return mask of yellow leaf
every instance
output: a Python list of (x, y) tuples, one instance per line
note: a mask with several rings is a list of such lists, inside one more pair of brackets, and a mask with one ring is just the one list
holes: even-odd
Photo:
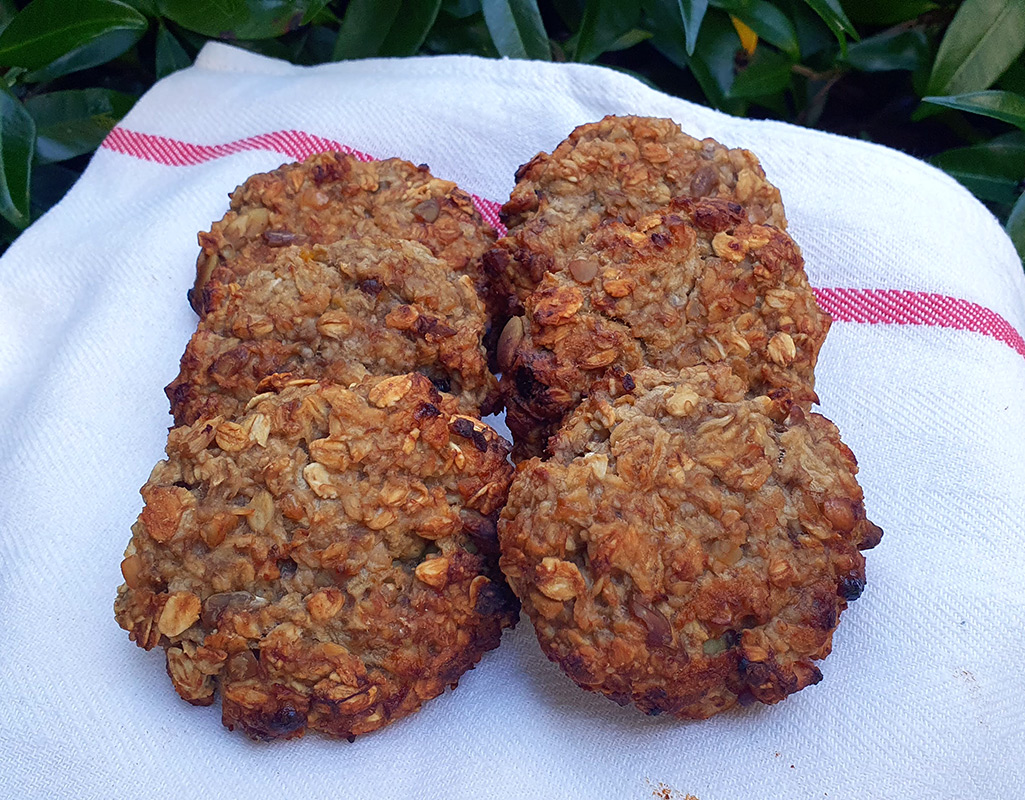
[(753, 55), (756, 49), (758, 41), (758, 35), (747, 25), (735, 16), (731, 15), (731, 21), (740, 39), (743, 48), (749, 55)]

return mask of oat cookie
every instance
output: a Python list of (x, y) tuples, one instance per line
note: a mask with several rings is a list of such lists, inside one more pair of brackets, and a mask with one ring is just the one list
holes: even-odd
[(863, 550), (876, 545), (882, 532), (865, 518), (862, 492), (855, 479), (856, 461), (831, 422), (792, 403), (788, 389), (745, 400), (746, 385), (723, 365), (690, 368), (674, 375), (640, 369), (594, 393), (571, 415), (553, 441), (551, 461), (533, 459), (519, 465), (499, 525), (503, 571), (532, 619), (541, 647), (578, 685), (652, 714), (665, 712), (684, 718), (706, 718), (750, 699), (772, 704), (822, 679), (815, 662), (828, 655), (840, 612), (862, 592), (865, 581)]
[(140, 647), (165, 649), (168, 673), (177, 692), (191, 704), (207, 705), (220, 693), (224, 724), (257, 739), (292, 738), (311, 730), (351, 739), (409, 714), (459, 680), (517, 619), (517, 604), (497, 571), (495, 521), (509, 484), (508, 445), (487, 425), (461, 414), (454, 398), (440, 394), (422, 374), (366, 379), (352, 388), (303, 380), (253, 399), (244, 415), (231, 421), (218, 417), (170, 430), (166, 460), (158, 464), (141, 492), (146, 502), (121, 565), (125, 580), (115, 603), (116, 619)]
[(729, 201), (681, 198), (671, 208), (644, 215), (632, 225), (617, 221), (606, 223), (569, 253), (564, 269), (545, 274), (536, 291), (526, 297), (524, 316), (511, 319), (499, 340), (498, 359), (510, 430), (515, 434), (516, 456), (541, 454), (556, 426), (608, 367), (632, 370), (645, 366), (667, 370), (712, 363), (727, 363), (754, 395), (786, 387), (801, 404), (816, 402), (813, 370), (831, 320), (817, 305), (797, 245), (780, 229), (748, 222), (743, 208)]
[(550, 154), (540, 153), (516, 172), (517, 183), (501, 212), (509, 233), (484, 257), (484, 267), (491, 281), (492, 303), (500, 319), (520, 313), (525, 299), (548, 271), (561, 269), (582, 239), (605, 220), (618, 219), (630, 225), (653, 211), (668, 206), (676, 197), (719, 198), (743, 205), (748, 222), (785, 228), (786, 222), (779, 192), (767, 179), (755, 155), (743, 149), (729, 149), (711, 139), (699, 140), (685, 134), (673, 120), (631, 116), (607, 116), (601, 121), (580, 126)]
[(181, 361), (180, 375), (166, 389), (176, 424), (191, 424), (204, 416), (234, 416), (260, 389), (261, 381), (287, 381), (289, 377), (313, 378), (347, 385), (367, 374), (392, 375), (415, 371), (425, 374), (439, 388), (458, 397), (466, 413), (477, 415), (492, 405), (498, 390), (482, 344), (487, 318), (470, 276), (437, 258), (421, 243), (374, 234), (332, 244), (277, 249), (266, 264), (260, 264), (225, 286), (215, 279), (207, 285), (219, 299), (200, 321)]
[(348, 238), (357, 239), (372, 233), (418, 242), (453, 270), (470, 275), (477, 285), (480, 281), (479, 257), (494, 240), (494, 232), (481, 218), (468, 195), (451, 182), (433, 177), (425, 165), (417, 166), (397, 158), (365, 163), (343, 153), (319, 153), (300, 163), (287, 164), (271, 172), (254, 175), (232, 193), (229, 212), (198, 237), (202, 250), (197, 263), (197, 279), (189, 295), (193, 307), (201, 316), (209, 312), (219, 299), (207, 286), (212, 277), (224, 287), (257, 266), (271, 262), (276, 249), (292, 245), (328, 244)]

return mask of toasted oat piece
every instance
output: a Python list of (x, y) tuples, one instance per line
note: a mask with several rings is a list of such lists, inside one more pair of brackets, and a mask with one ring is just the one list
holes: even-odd
[(170, 430), (166, 460), (158, 464), (141, 492), (146, 502), (121, 566), (125, 579), (115, 602), (116, 619), (141, 648), (163, 647), (172, 684), (183, 699), (198, 705), (210, 704), (220, 691), (224, 724), (256, 739), (293, 738), (309, 729), (351, 738), (406, 716), (459, 680), (517, 619), (518, 605), (497, 571), (495, 521), (509, 485), (508, 445), (488, 426), (461, 414), (454, 398), (439, 393), (423, 375), (368, 378), (352, 388), (302, 381), (254, 399), (245, 415), (231, 422), (218, 417)]
[(287, 164), (271, 172), (254, 175), (232, 193), (230, 210), (206, 232), (198, 234), (202, 250), (197, 263), (197, 279), (189, 295), (192, 306), (202, 317), (216, 306), (219, 298), (207, 286), (212, 277), (224, 287), (256, 267), (272, 262), (276, 249), (292, 245), (328, 244), (348, 238), (357, 239), (370, 234), (382, 234), (395, 238), (419, 242), (454, 271), (468, 274), (477, 286), (481, 281), (479, 258), (494, 240), (494, 233), (475, 210), (470, 196), (451, 182), (432, 177), (426, 165), (417, 166), (397, 158), (365, 163), (342, 153), (328, 152), (312, 156), (302, 163)]
[(503, 570), (533, 622), (543, 651), (581, 686), (652, 714), (665, 712), (684, 718), (706, 718), (752, 698), (770, 704), (822, 679), (815, 662), (828, 655), (840, 612), (861, 593), (865, 582), (863, 550), (876, 545), (882, 532), (865, 518), (855, 459), (831, 422), (816, 414), (806, 414), (785, 389), (746, 400), (744, 383), (723, 365), (688, 368), (675, 376), (644, 369), (595, 393), (579, 406), (553, 441), (551, 461), (529, 460), (518, 467), (499, 526)]
[(645, 366), (668, 370), (710, 363), (727, 363), (754, 395), (786, 387), (801, 404), (816, 402), (813, 370), (831, 318), (818, 307), (805, 272), (799, 248), (782, 229), (749, 223), (741, 207), (725, 200), (675, 200), (674, 208), (645, 215), (632, 225), (617, 221), (604, 224), (574, 249), (562, 269), (545, 274), (536, 291), (526, 297), (524, 316), (511, 319), (500, 338), (498, 361), (516, 456), (540, 455), (551, 433), (608, 368), (632, 370)]
[(550, 154), (541, 152), (516, 172), (517, 183), (501, 213), (509, 234), (485, 255), (484, 267), (489, 277), (492, 303), (500, 320), (521, 313), (523, 302), (548, 271), (561, 269), (587, 233), (594, 231), (602, 221), (617, 219), (629, 224), (681, 197), (718, 198), (741, 204), (750, 223), (787, 227), (779, 191), (767, 179), (755, 155), (744, 149), (729, 149), (711, 139), (699, 140), (687, 135), (670, 119), (629, 116), (608, 116), (598, 122), (579, 126)]
[(326, 246), (288, 247), (275, 251), (271, 260), (223, 286), (215, 278), (208, 285), (219, 300), (201, 320), (182, 358), (179, 376), (166, 389), (176, 424), (190, 424), (204, 416), (234, 416), (260, 389), (262, 381), (286, 381), (291, 377), (313, 378), (348, 385), (367, 374), (392, 375), (415, 371), (425, 374), (440, 389), (458, 396), (464, 411), (477, 416), (492, 405), (498, 390), (482, 344), (487, 318), (471, 278), (432, 255), (423, 244), (374, 234)]

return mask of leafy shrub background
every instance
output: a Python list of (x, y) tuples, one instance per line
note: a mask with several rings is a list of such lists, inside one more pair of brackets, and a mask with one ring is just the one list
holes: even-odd
[(368, 57), (452, 53), (597, 63), (628, 72), (658, 89), (741, 116), (774, 118), (880, 142), (929, 160), (960, 180), (1004, 222), (1021, 255), (1025, 250), (1025, 0), (550, 0), (173, 0), (0, 0), (0, 249), (64, 195), (104, 137), (154, 81), (190, 64), (207, 39), (218, 39), (300, 64)]

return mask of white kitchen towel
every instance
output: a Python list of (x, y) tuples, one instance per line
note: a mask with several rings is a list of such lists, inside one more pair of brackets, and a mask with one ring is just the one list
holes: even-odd
[[(1022, 798), (1025, 782), (1025, 277), (1011, 244), (991, 215), (954, 181), (928, 166), (885, 148), (773, 122), (735, 119), (656, 92), (625, 75), (596, 67), (450, 57), (352, 62), (302, 69), (222, 45), (207, 45), (194, 66), (158, 83), (115, 130), (67, 197), (19, 239), (0, 264), (0, 795), (15, 798), (574, 798), (739, 800), (777, 798)], [(218, 707), (194, 708), (176, 698), (159, 653), (139, 650), (112, 619), (122, 553), (142, 503), (137, 491), (162, 453), (169, 420), (164, 392), (196, 321), (184, 294), (193, 281), (197, 233), (223, 214), (227, 193), (250, 175), (328, 147), (421, 162), (475, 194), (489, 216), (509, 193), (517, 165), (556, 145), (573, 127), (610, 113), (670, 116), (691, 134), (754, 150), (779, 188), (820, 300), (837, 320), (819, 359), (818, 386), (823, 408), (858, 456), (869, 515), (887, 534), (867, 556), (868, 588), (843, 616), (822, 681), (774, 707), (739, 709), (702, 723), (649, 717), (578, 689), (542, 656), (526, 620), (458, 686), (407, 719), (350, 743), (310, 735), (301, 741), (258, 744), (221, 727)]]

